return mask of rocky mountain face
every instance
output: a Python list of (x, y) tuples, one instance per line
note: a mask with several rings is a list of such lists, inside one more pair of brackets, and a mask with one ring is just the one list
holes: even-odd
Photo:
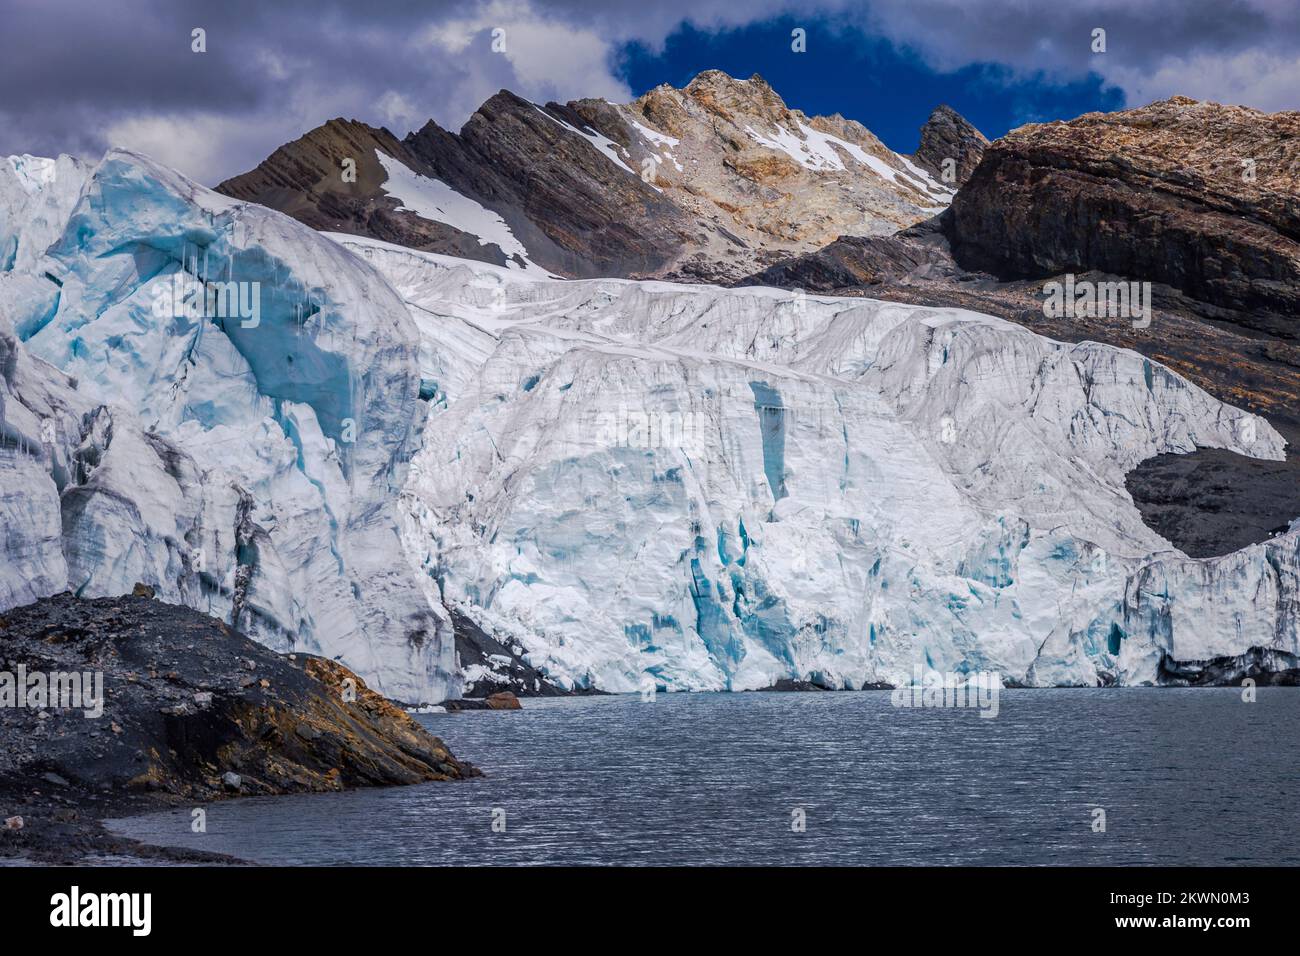
[[(939, 281), (982, 294), (994, 288), (989, 283), (1038, 285), (1072, 272), (1152, 282), (1157, 299), (1165, 307), (1287, 344), (1300, 336), (1293, 319), (1300, 305), (1300, 112), (1268, 114), (1177, 97), (1142, 108), (1111, 114), (1089, 114), (1072, 121), (1021, 127), (989, 146), (945, 213), (887, 238), (845, 237), (814, 253), (791, 258), (747, 279), (826, 291), (865, 286), (873, 292), (921, 285), (927, 294), (949, 294), (930, 284)], [(1271, 350), (1286, 362), (1295, 359), (1286, 345)]]
[(1109, 114), (1091, 113), (1071, 121), (1024, 126), (993, 144), (952, 204), (949, 232), (956, 260), (965, 268), (986, 271), (1003, 278), (1038, 278), (1065, 272), (1100, 271), (1164, 284), (1214, 308), (1231, 311), (1235, 323), (1290, 340), (1300, 335), (1294, 319), (1300, 311), (1300, 112), (1271, 114), (1177, 97), (1142, 108)]
[[(760, 76), (740, 80), (709, 70), (681, 89), (661, 85), (629, 105), (590, 99), (541, 107), (503, 90), (483, 104), (457, 135), (430, 123), (399, 141), (390, 133), (340, 118), (279, 149), (259, 167), (216, 187), (223, 194), (276, 208), (318, 229), (361, 235), (423, 250), (570, 277), (651, 276), (723, 281), (739, 278), (791, 254), (812, 251), (842, 235), (886, 235), (934, 214), (948, 204), (955, 186), (940, 181), (942, 162), (950, 153), (964, 172), (984, 139), (950, 109), (938, 110), (927, 125), (917, 162), (891, 151), (861, 124), (838, 116), (812, 117), (790, 108)], [(355, 176), (344, 175), (345, 160), (355, 162)]]

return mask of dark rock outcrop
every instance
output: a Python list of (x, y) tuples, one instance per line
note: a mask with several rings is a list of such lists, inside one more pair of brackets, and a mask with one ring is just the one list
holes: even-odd
[(1126, 478), (1126, 486), (1148, 525), (1192, 557), (1209, 557), (1232, 551), (1286, 532), (1293, 521), (1300, 517), (1300, 469), (1294, 455), (1282, 462), (1247, 458), (1223, 449), (1206, 448), (1184, 455), (1163, 454), (1142, 462)]
[(852, 290), (870, 287), (902, 285), (963, 277), (965, 273), (954, 261), (943, 227), (944, 217), (940, 215), (887, 237), (842, 236), (832, 243), (814, 252), (782, 261), (737, 283), (741, 286), (759, 285), (801, 289), (818, 293), (853, 294)]
[(507, 691), (492, 694), (485, 698), (479, 699), (455, 699), (444, 701), (442, 705), (448, 712), (454, 712), (472, 710), (518, 710), (523, 708), (515, 694)]
[(1280, 686), (1300, 686), (1300, 658), (1286, 652), (1270, 648), (1254, 647), (1244, 654), (1234, 657), (1221, 657), (1197, 661), (1177, 661), (1165, 655), (1161, 660), (1157, 680), (1161, 686), (1240, 686), (1243, 680), (1250, 679), (1261, 685)]
[(494, 638), (464, 614), (452, 607), (450, 611), (453, 625), (455, 644), (459, 668), (468, 678), (462, 695), (466, 698), (486, 698), (505, 691), (518, 696), (567, 696), (568, 692), (547, 679), (543, 673), (524, 661), (523, 648), (508, 646)]
[(912, 160), (947, 186), (958, 187), (967, 181), (979, 163), (989, 142), (985, 136), (962, 116), (947, 105), (940, 105), (932, 113), (922, 128), (920, 142)]
[(13, 675), (102, 673), (103, 709), (99, 718), (87, 718), (84, 708), (9, 706), (0, 709), (0, 792), (39, 786), (41, 775), (58, 774), (72, 791), (147, 793), (190, 800), (215, 799), (228, 794), (278, 794), (463, 778), (478, 772), (456, 759), (439, 739), (428, 734), (405, 711), (370, 690), (342, 664), (310, 655), (280, 655), (195, 610), (154, 601), (144, 589), (132, 596), (83, 600), (64, 593), (0, 615), (0, 672)]
[(781, 678), (769, 687), (758, 689), (762, 692), (811, 692), (830, 691), (835, 689), (815, 680), (804, 680), (788, 678)]

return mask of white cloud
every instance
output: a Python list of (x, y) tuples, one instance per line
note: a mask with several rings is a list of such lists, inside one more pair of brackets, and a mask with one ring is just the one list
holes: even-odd
[(1287, 57), (1254, 50), (1246, 50), (1234, 55), (1202, 55), (1184, 58), (1167, 58), (1156, 70), (1116, 69), (1107, 74), (1107, 78), (1124, 89), (1131, 105), (1141, 105), (1177, 94), (1199, 99), (1254, 107), (1269, 112), (1300, 109), (1300, 55)]
[(376, 101), (376, 107), (383, 119), (386, 127), (397, 131), (398, 135), (417, 127), (427, 120), (429, 116), (422, 116), (419, 108), (406, 97), (394, 90), (388, 90)]
[(284, 135), (281, 123), (260, 124), (245, 118), (208, 113), (178, 116), (140, 115), (123, 118), (108, 124), (103, 131), (104, 140), (111, 146), (141, 152), (162, 163), (179, 170), (199, 182), (211, 185), (231, 175), (229, 155), (246, 155), (250, 149), (263, 150), (264, 144)]
[[(513, 82), (505, 85), (519, 95), (532, 100), (567, 100), (584, 97), (631, 98), (627, 85), (613, 75), (612, 64), (617, 38), (557, 19), (524, 0), (493, 0), (480, 6), (474, 15), (432, 25), (418, 35), (416, 45), (468, 61), (485, 56), (498, 57), (508, 65)], [(467, 72), (472, 75), (479, 71), (467, 63)]]

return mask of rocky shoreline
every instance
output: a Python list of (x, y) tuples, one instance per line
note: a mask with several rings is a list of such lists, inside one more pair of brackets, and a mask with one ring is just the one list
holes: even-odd
[(138, 586), (134, 595), (86, 600), (65, 593), (0, 614), (0, 804), (0, 863), (27, 862), (46, 864), (131, 860), (183, 863), (240, 862), (217, 855), (149, 847), (113, 836), (102, 826), (103, 819), (241, 796), (334, 791), (352, 788), (455, 780), (480, 775), (396, 705), (371, 690), (341, 663), (305, 654), (277, 654), (195, 610), (155, 601), (149, 588)]

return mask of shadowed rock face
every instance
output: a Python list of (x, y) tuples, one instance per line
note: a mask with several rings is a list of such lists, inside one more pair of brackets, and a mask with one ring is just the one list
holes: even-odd
[(575, 277), (652, 272), (664, 265), (686, 241), (691, 224), (681, 211), (640, 177), (619, 166), (575, 129), (591, 128), (588, 120), (569, 107), (551, 103), (544, 109), (503, 90), (485, 102), (456, 136), (429, 122), (405, 142), (432, 175), (501, 215), (537, 262), (558, 273)]
[(951, 205), (950, 235), (955, 260), (967, 269), (987, 271), (1007, 280), (1093, 270), (1164, 284), (1210, 306), (1232, 311), (1235, 324), (1289, 339), (1298, 336), (1294, 317), (1300, 309), (1300, 112), (1273, 114), (1176, 97), (1139, 109), (1110, 114), (1089, 113), (1071, 122), (1024, 126), (993, 144)]
[[(986, 137), (963, 117), (947, 105), (941, 105), (934, 110), (921, 131), (919, 147), (913, 158), (916, 163), (946, 184), (959, 186), (965, 183), (978, 165), (989, 143)], [(945, 177), (945, 162), (952, 159), (950, 168), (955, 176), (955, 183)]]
[(280, 655), (195, 610), (153, 600), (149, 589), (137, 585), (137, 595), (84, 601), (66, 593), (0, 614), (0, 672), (103, 672), (103, 716), (88, 720), (80, 709), (0, 708), (0, 794), (55, 774), (71, 792), (150, 793), (201, 800), (232, 794), (272, 794), (462, 778), (478, 772), (456, 759), (439, 739), (428, 734), (401, 709), (367, 688), (351, 671), (336, 662), (306, 655)]
[(1126, 485), (1147, 524), (1192, 557), (1213, 557), (1286, 532), (1293, 521), (1300, 517), (1300, 474), (1294, 454), (1285, 462), (1255, 460), (1220, 449), (1206, 449), (1183, 455), (1159, 455), (1141, 463), (1126, 477)]

